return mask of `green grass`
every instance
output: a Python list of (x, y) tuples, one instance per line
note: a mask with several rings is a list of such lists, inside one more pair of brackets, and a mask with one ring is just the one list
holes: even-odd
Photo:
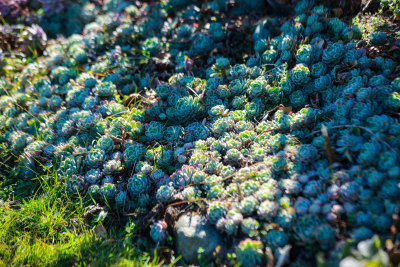
[[(105, 228), (103, 228), (102, 222), (88, 222), (83, 219), (84, 207), (82, 201), (73, 201), (65, 195), (61, 186), (56, 181), (51, 184), (42, 181), (40, 188), (34, 196), (17, 201), (3, 202), (0, 207), (0, 266), (158, 266), (163, 265), (162, 260), (157, 256), (156, 252), (147, 246), (139, 246), (135, 244), (135, 230), (134, 223), (128, 221), (127, 227), (122, 226), (103, 220)], [(102, 235), (96, 234), (96, 227), (107, 231)]]

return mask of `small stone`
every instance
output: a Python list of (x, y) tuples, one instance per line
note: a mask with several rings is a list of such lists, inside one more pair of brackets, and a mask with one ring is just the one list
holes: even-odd
[(105, 209), (98, 204), (89, 206), (86, 208), (83, 216), (86, 221), (90, 221), (100, 214), (100, 213), (105, 211)]
[(98, 224), (95, 228), (95, 234), (97, 238), (101, 239), (105, 239), (107, 236), (107, 232), (105, 228), (100, 224)]
[(211, 258), (216, 247), (222, 243), (222, 239), (220, 233), (209, 223), (205, 217), (198, 214), (195, 215), (185, 214), (180, 216), (174, 227), (174, 237), (178, 253), (180, 253), (187, 264), (198, 264), (198, 252), (200, 247), (202, 251), (202, 258), (204, 257)]

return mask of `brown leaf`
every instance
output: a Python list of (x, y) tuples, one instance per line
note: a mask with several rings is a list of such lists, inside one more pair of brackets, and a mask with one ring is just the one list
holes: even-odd
[(325, 148), (327, 155), (328, 160), (330, 164), (333, 164), (335, 161), (334, 153), (330, 143), (330, 141), (327, 127), (324, 125), (322, 125), (321, 132), (324, 140)]
[(337, 17), (341, 17), (343, 14), (343, 9), (341, 8), (333, 8), (332, 10), (335, 16)]
[(279, 106), (278, 110), (282, 110), (285, 114), (289, 114), (292, 113), (293, 108), (290, 106), (287, 107), (283, 106)]
[(390, 261), (395, 265), (393, 266), (398, 266), (400, 263), (400, 251), (394, 251), (396, 252), (390, 253), (389, 258), (390, 256)]

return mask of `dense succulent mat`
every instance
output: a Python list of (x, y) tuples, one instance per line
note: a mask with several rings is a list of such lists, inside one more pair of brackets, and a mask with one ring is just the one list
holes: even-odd
[[(165, 2), (139, 3), (135, 5), (121, 1), (106, 1), (108, 6), (97, 3), (100, 11), (86, 20), (79, 19), (81, 33), (48, 41), (46, 34), (39, 26), (4, 25), (0, 33), (0, 65), (3, 69), (0, 79), (0, 152), (2, 182), (12, 190), (18, 187), (35, 187), (37, 178), (59, 181), (69, 196), (85, 203), (94, 201), (121, 215), (134, 217), (148, 230), (155, 245), (162, 245), (170, 233), (173, 221), (164, 219), (166, 208), (171, 206), (205, 213), (208, 219), (227, 239), (225, 254), (214, 260), (219, 263), (252, 266), (286, 259), (289, 266), (310, 266), (322, 261), (335, 266), (346, 256), (341, 265), (364, 264), (369, 260), (386, 266), (390, 264), (387, 254), (378, 245), (390, 242), (393, 251), (400, 241), (397, 232), (400, 195), (400, 93), (399, 69), (392, 34), (377, 30), (377, 22), (347, 23), (334, 16), (330, 9), (309, 0), (298, 1), (294, 16), (259, 18), (265, 4), (261, 1), (215, 1), (203, 4), (182, 0), (170, 0)], [(66, 11), (62, 1), (55, 1), (59, 6), (50, 9)], [(60, 30), (44, 29), (50, 37)], [(349, 253), (349, 246), (360, 250)]]

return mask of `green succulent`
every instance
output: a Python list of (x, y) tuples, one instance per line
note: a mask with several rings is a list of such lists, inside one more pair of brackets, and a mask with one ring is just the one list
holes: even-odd
[(245, 215), (250, 215), (257, 210), (258, 202), (256, 198), (252, 196), (251, 196), (244, 198), (240, 203), (240, 211)]
[(307, 95), (306, 95), (300, 90), (296, 90), (289, 96), (290, 102), (294, 107), (300, 107), (305, 105), (308, 103), (308, 99)]
[(253, 81), (251, 81), (247, 90), (247, 92), (250, 98), (260, 97), (260, 96), (264, 95), (267, 84), (265, 80), (261, 78), (260, 80), (260, 78)]
[(335, 65), (339, 63), (341, 61), (345, 54), (345, 47), (341, 44), (337, 43), (333, 43), (333, 44), (328, 45), (328, 47), (324, 50), (322, 59), (325, 64), (330, 65)]
[(315, 243), (316, 239), (314, 233), (317, 228), (322, 224), (320, 218), (314, 215), (306, 215), (299, 218), (298, 219), (294, 228), (294, 237), (296, 241), (299, 245), (311, 245)]
[(61, 161), (58, 173), (61, 177), (68, 177), (74, 174), (78, 174), (80, 171), (81, 167), (81, 163), (82, 161), (80, 157), (76, 157), (70, 156)]
[(71, 195), (78, 194), (83, 190), (84, 186), (84, 180), (82, 176), (76, 175), (72, 175), (66, 178), (66, 189), (67, 193)]
[(227, 212), (227, 209), (224, 203), (218, 201), (214, 201), (214, 202), (209, 203), (209, 206), (207, 210), (208, 219), (213, 223), (215, 223), (221, 218), (225, 216)]
[(101, 187), (99, 192), (101, 196), (101, 197), (107, 200), (108, 201), (113, 201), (117, 192), (117, 190), (114, 184), (110, 183), (106, 183), (102, 186)]
[(150, 235), (152, 239), (155, 243), (162, 243), (167, 237), (167, 227), (168, 227), (167, 223), (163, 220), (162, 220), (154, 223), (150, 228)]
[(94, 184), (98, 182), (101, 178), (102, 177), (102, 173), (101, 170), (97, 169), (91, 169), (86, 173), (85, 177), (85, 181), (90, 184)]
[(99, 138), (99, 140), (97, 142), (97, 146), (98, 148), (107, 152), (109, 152), (113, 150), (114, 148), (114, 143), (111, 137), (107, 134)]
[(157, 191), (156, 196), (157, 200), (161, 201), (162, 202), (167, 202), (172, 199), (176, 192), (175, 191), (174, 187), (173, 187), (169, 185), (162, 185)]
[(189, 97), (184, 97), (179, 99), (175, 105), (175, 106), (167, 109), (166, 112), (167, 116), (171, 123), (177, 123), (184, 124), (187, 122), (195, 120), (198, 117), (203, 114), (203, 108), (199, 98), (197, 97), (187, 96)]
[(213, 39), (209, 36), (204, 34), (198, 34), (195, 38), (193, 42), (192, 50), (194, 55), (203, 55), (208, 53), (214, 47), (214, 43)]
[(280, 230), (270, 230), (265, 236), (266, 241), (270, 247), (274, 249), (277, 248), (284, 247), (289, 242), (289, 238), (287, 234), (284, 231)]
[(265, 101), (261, 98), (254, 98), (252, 102), (247, 103), (245, 106), (245, 110), (248, 118), (252, 119), (253, 118), (261, 116), (265, 108)]
[(263, 63), (268, 64), (274, 64), (277, 60), (279, 56), (277, 51), (273, 49), (269, 49), (271, 50), (266, 50), (262, 55), (262, 57)]
[(136, 197), (142, 194), (145, 194), (149, 192), (151, 184), (149, 179), (146, 175), (139, 173), (137, 173), (130, 178), (128, 179), (128, 183), (127, 187), (129, 192), (131, 196)]
[(372, 45), (382, 45), (386, 43), (386, 39), (387, 35), (385, 32), (372, 32), (370, 36), (370, 41)]
[(93, 184), (95, 185), (91, 185), (88, 189), (88, 193), (91, 194), (89, 195), (95, 199), (98, 199), (100, 195), (100, 186), (96, 184)]
[(95, 87), (94, 90), (95, 94), (100, 97), (109, 97), (113, 96), (116, 92), (116, 86), (111, 82), (103, 82)]
[(242, 221), (241, 226), (241, 228), (242, 232), (250, 237), (254, 237), (257, 236), (260, 225), (258, 221), (250, 217), (251, 218), (246, 218)]
[(276, 202), (268, 200), (265, 200), (259, 205), (257, 209), (257, 213), (261, 219), (265, 220), (269, 220), (273, 218), (277, 213), (279, 208), (278, 204)]
[(162, 45), (158, 38), (157, 37), (153, 37), (145, 40), (142, 45), (142, 50), (150, 54), (150, 56), (154, 56), (161, 50), (162, 46)]
[(105, 151), (98, 148), (95, 148), (90, 151), (89, 152), (86, 157), (86, 163), (91, 166), (101, 166), (103, 163), (105, 159)]
[(246, 267), (247, 266), (255, 266), (261, 264), (263, 259), (263, 245), (261, 241), (252, 240), (248, 238), (240, 242), (236, 249), (236, 253), (237, 261), (242, 264), (242, 266)]
[(127, 192), (125, 191), (121, 191), (117, 193), (115, 197), (115, 202), (117, 206), (122, 207), (126, 205), (128, 201), (128, 199)]
[(295, 85), (302, 85), (306, 84), (309, 80), (310, 72), (308, 68), (308, 67), (303, 64), (298, 64), (291, 70), (290, 77), (292, 81)]
[(154, 121), (152, 121), (147, 125), (146, 126), (146, 130), (145, 134), (146, 136), (150, 141), (154, 140), (158, 140), (162, 139), (163, 135), (163, 130), (164, 128), (162, 124), (158, 122)]
[(313, 60), (312, 55), (313, 57), (313, 50), (312, 52), (313, 47), (312, 46), (308, 44), (303, 44), (305, 45), (301, 45), (297, 51), (296, 58), (296, 63), (299, 64), (310, 65)]
[(145, 152), (145, 148), (140, 144), (134, 143), (130, 143), (132, 144), (126, 144), (123, 153), (123, 157), (127, 166), (134, 166), (143, 156)]

